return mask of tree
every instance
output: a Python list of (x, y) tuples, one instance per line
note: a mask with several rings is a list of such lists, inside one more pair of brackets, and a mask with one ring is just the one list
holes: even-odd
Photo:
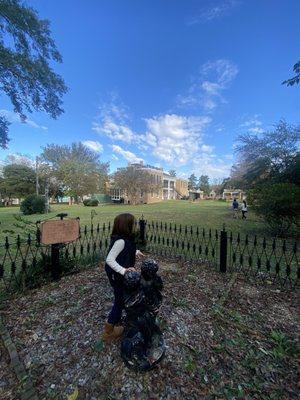
[(6, 197), (10, 199), (15, 197), (16, 198), (21, 198), (31, 194), (35, 192), (35, 171), (31, 168), (27, 166), (15, 164), (11, 164), (7, 165), (3, 168), (3, 177), (0, 183), (0, 190), (2, 197)]
[(237, 150), (239, 161), (237, 165), (233, 170), (231, 176), (231, 181), (239, 181), (243, 187), (251, 188), (260, 183), (269, 180), (280, 183), (285, 175), (285, 181), (289, 183), (289, 178), (286, 174), (290, 167), (294, 164), (297, 157), (299, 156), (298, 145), (300, 138), (300, 126), (294, 126), (288, 125), (284, 120), (280, 120), (273, 131), (265, 132), (260, 136), (251, 134), (247, 134), (239, 136)]
[(142, 193), (148, 193), (152, 191), (157, 190), (162, 186), (155, 184), (150, 173), (143, 169), (132, 166), (127, 166), (129, 167), (119, 169), (113, 176), (115, 186), (120, 189), (125, 191), (130, 200), (133, 205), (138, 203)]
[(299, 61), (294, 65), (293, 70), (294, 71), (296, 75), (293, 77), (287, 80), (286, 80), (281, 84), (286, 84), (288, 86), (293, 86), (294, 84), (298, 84), (300, 81), (300, 61)]
[[(0, 89), (5, 93), (12, 103), (14, 110), (20, 117), (22, 121), (26, 121), (26, 112), (39, 111), (44, 111), (53, 118), (57, 118), (63, 111), (62, 106), (62, 96), (67, 90), (63, 79), (55, 73), (50, 65), (53, 61), (61, 63), (62, 59), (51, 36), (49, 21), (39, 19), (37, 12), (33, 9), (24, 5), (21, 0), (1, 0), (0, 5)], [(0, 147), (7, 148), (9, 123), (5, 116), (0, 116)]]
[(172, 177), (176, 177), (176, 171), (174, 170), (169, 170), (169, 175)]
[(300, 217), (300, 187), (297, 185), (289, 183), (264, 183), (259, 185), (254, 189), (250, 190), (248, 196), (248, 200), (255, 212), (262, 217), (271, 230), (272, 234), (280, 236), (287, 236), (290, 232), (291, 228), (295, 227), (299, 235)]
[(201, 175), (199, 179), (198, 184), (199, 189), (203, 191), (204, 193), (208, 195), (210, 190), (209, 177), (206, 175)]
[(68, 193), (77, 203), (82, 196), (95, 193), (99, 190), (100, 183), (103, 176), (107, 176), (108, 164), (99, 162), (99, 154), (89, 149), (81, 143), (73, 143), (69, 146), (64, 144), (63, 146), (52, 144), (45, 147), (41, 156), (42, 161), (47, 164), (50, 171), (49, 175), (56, 178), (66, 189), (66, 193)]
[(191, 174), (189, 178), (188, 179), (188, 189), (191, 190), (196, 189), (197, 183), (197, 177), (193, 174), (195, 173)]

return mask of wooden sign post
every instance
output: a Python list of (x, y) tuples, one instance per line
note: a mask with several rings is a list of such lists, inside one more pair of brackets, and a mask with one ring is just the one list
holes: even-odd
[(60, 279), (61, 273), (61, 266), (59, 260), (59, 250), (62, 244), (69, 243), (78, 239), (80, 234), (79, 218), (75, 219), (62, 219), (68, 214), (59, 214), (60, 220), (48, 220), (41, 223), (40, 231), (41, 233), (41, 243), (47, 245), (51, 245), (51, 271), (53, 279), (56, 280)]

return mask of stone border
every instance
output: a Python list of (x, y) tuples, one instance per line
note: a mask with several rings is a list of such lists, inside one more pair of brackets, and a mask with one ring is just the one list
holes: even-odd
[(10, 364), (19, 382), (20, 386), (20, 394), (21, 400), (38, 400), (38, 397), (35, 388), (31, 379), (29, 375), (27, 375), (26, 370), (23, 364), (20, 359), (15, 345), (4, 323), (2, 316), (0, 314), (0, 337), (2, 340), (5, 348), (9, 354), (11, 363)]

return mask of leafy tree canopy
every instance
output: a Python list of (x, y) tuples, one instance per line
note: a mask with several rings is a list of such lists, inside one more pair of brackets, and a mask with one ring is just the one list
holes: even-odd
[(293, 70), (296, 75), (289, 79), (284, 81), (282, 84), (286, 84), (288, 86), (292, 86), (296, 84), (299, 84), (300, 80), (300, 61), (299, 61), (294, 65)]
[(155, 183), (150, 173), (143, 169), (132, 166), (127, 166), (129, 167), (119, 169), (113, 176), (114, 180), (115, 186), (125, 191), (130, 200), (133, 204), (137, 204), (140, 198), (141, 192), (148, 193), (155, 190), (157, 190), (162, 186)]
[(268, 180), (275, 182), (288, 182), (292, 183), (296, 179), (299, 160), (299, 154), (300, 126), (294, 126), (288, 125), (284, 120), (280, 120), (273, 131), (266, 132), (261, 135), (246, 134), (239, 136), (238, 141), (237, 150), (239, 162), (232, 169), (230, 184), (235, 184), (242, 188), (250, 188), (261, 182)]
[(201, 175), (198, 181), (198, 188), (203, 191), (204, 191), (205, 194), (209, 194), (210, 189), (209, 178), (207, 175)]
[(21, 198), (26, 196), (35, 192), (35, 171), (31, 168), (25, 165), (12, 164), (6, 165), (3, 169), (3, 177), (0, 183), (0, 191), (2, 197), (15, 198)]
[(197, 185), (197, 178), (193, 172), (193, 175), (192, 173), (188, 179), (188, 188), (189, 190), (196, 189)]
[[(62, 96), (67, 89), (62, 78), (54, 72), (50, 65), (52, 61), (61, 62), (62, 59), (51, 36), (49, 21), (39, 19), (37, 12), (33, 9), (23, 4), (21, 0), (0, 0), (0, 90), (4, 92), (10, 100), (16, 113), (20, 116), (22, 120), (26, 122), (26, 112), (39, 111), (44, 111), (53, 118), (57, 118), (63, 111), (62, 106)], [(0, 116), (0, 147), (6, 148), (9, 140), (8, 135), (9, 123), (5, 117)]]
[(65, 186), (67, 193), (77, 201), (82, 196), (98, 192), (100, 185), (103, 180), (103, 176), (107, 176), (108, 168), (108, 164), (100, 162), (99, 155), (85, 146), (81, 143), (73, 143), (69, 146), (65, 145), (62, 146), (53, 144), (47, 145), (43, 150), (41, 157), (43, 162), (47, 163), (50, 170), (49, 175), (56, 178), (59, 182)]

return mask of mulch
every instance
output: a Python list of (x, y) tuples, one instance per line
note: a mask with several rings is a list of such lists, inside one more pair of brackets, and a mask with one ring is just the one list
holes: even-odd
[[(299, 307), (297, 293), (282, 291), (273, 286), (250, 283), (240, 274), (232, 285), (230, 274), (220, 274), (209, 267), (188, 263), (179, 263), (169, 260), (159, 260), (161, 275), (164, 281), (164, 300), (159, 316), (159, 323), (164, 333), (167, 349), (165, 359), (153, 370), (144, 374), (138, 374), (127, 369), (120, 358), (119, 343), (105, 347), (101, 340), (101, 330), (113, 299), (103, 267), (96, 268), (63, 278), (59, 281), (29, 292), (6, 302), (0, 311), (28, 372), (32, 378), (40, 399), (85, 399), (89, 400), (110, 399), (258, 399), (296, 399), (299, 392), (297, 376), (298, 365), (297, 334), (299, 327), (298, 311)], [(1, 359), (0, 364), (0, 399), (18, 399), (18, 383), (10, 370), (7, 355), (0, 344)], [(229, 285), (233, 286), (223, 299)]]

